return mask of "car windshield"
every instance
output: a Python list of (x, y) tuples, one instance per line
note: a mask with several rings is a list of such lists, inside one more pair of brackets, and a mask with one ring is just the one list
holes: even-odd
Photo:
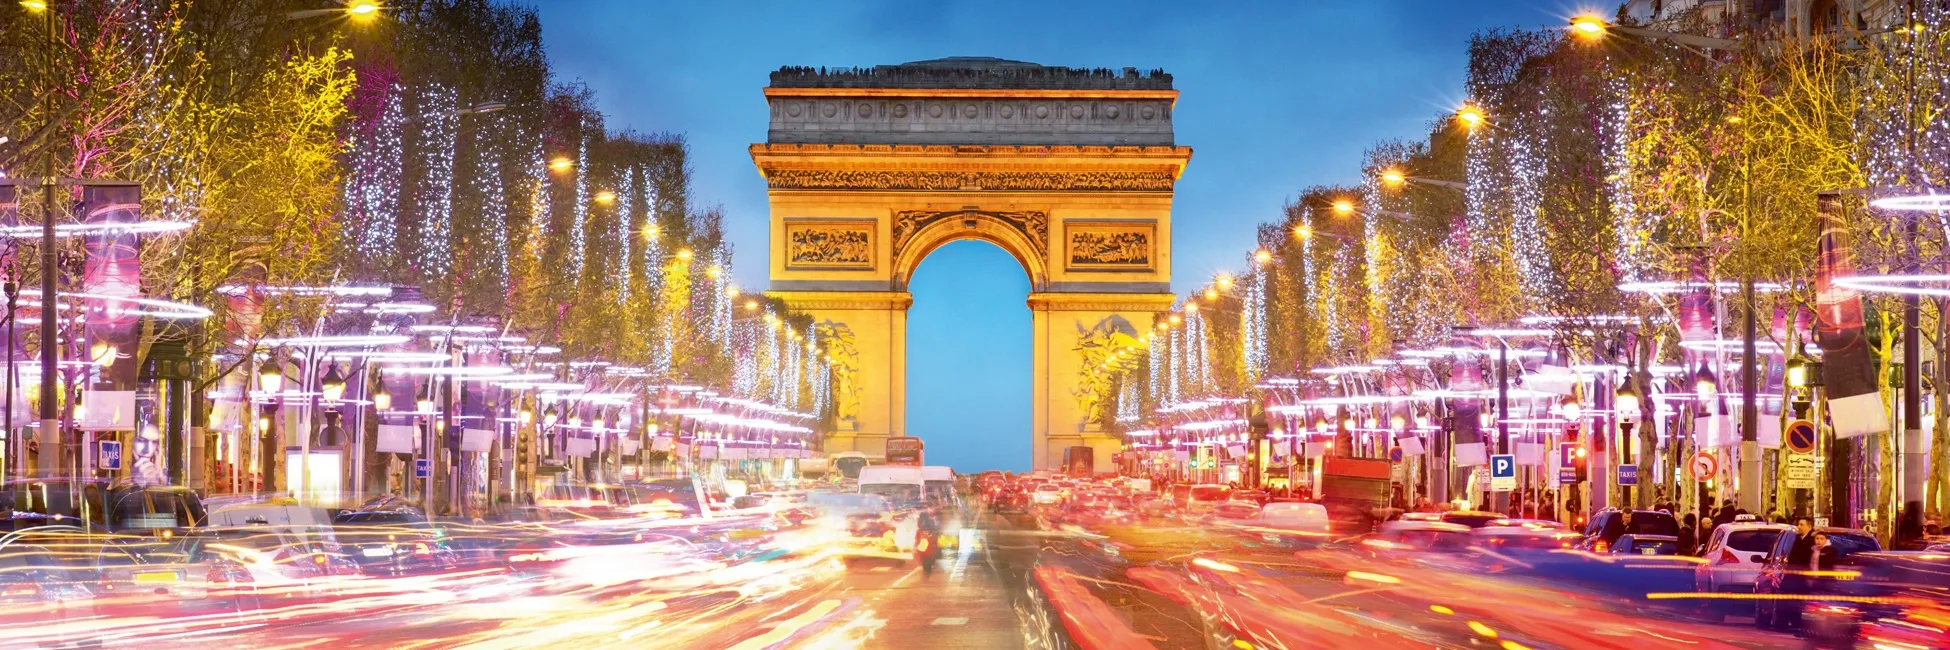
[(903, 507), (917, 505), (923, 501), (923, 491), (921, 486), (910, 484), (887, 483), (861, 484), (860, 493), (864, 495), (876, 495), (884, 497), (891, 503)]
[(200, 500), (192, 493), (176, 490), (132, 489), (113, 491), (114, 505), (111, 527), (120, 530), (133, 530), (198, 527), (205, 524), (206, 514)]
[(1470, 538), (1467, 533), (1452, 531), (1424, 530), (1408, 530), (1401, 532), (1397, 541), (1402, 544), (1424, 550), (1458, 550), (1466, 548), (1469, 544)]
[(1677, 553), (1677, 540), (1635, 539), (1630, 552), (1634, 554), (1649, 555), (1672, 555)]

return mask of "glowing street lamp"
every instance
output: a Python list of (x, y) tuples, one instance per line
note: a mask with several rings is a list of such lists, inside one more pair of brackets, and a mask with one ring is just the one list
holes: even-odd
[(1262, 264), (1266, 264), (1272, 262), (1272, 254), (1266, 250), (1262, 249), (1255, 252), (1254, 257), (1255, 262)]
[(617, 196), (614, 192), (605, 190), (596, 193), (592, 196), (594, 202), (601, 204), (608, 204), (612, 203), (616, 200)]
[(1336, 213), (1342, 215), (1348, 215), (1353, 213), (1355, 209), (1354, 205), (1350, 200), (1344, 199), (1336, 199), (1331, 205), (1332, 210)]
[(333, 363), (329, 367), (321, 382), (321, 391), (324, 400), (328, 402), (338, 402), (342, 400), (346, 387), (346, 381), (337, 364)]
[(1703, 399), (1709, 398), (1717, 393), (1717, 380), (1712, 372), (1703, 361), (1695, 373), (1695, 382), (1696, 394)]
[(1296, 238), (1303, 240), (1309, 239), (1312, 235), (1310, 227), (1303, 224), (1295, 227), (1293, 232)]
[(1403, 185), (1407, 179), (1406, 175), (1398, 169), (1391, 168), (1383, 171), (1380, 175), (1380, 179), (1386, 186), (1397, 187)]
[(19, 4), (28, 10), (36, 12), (45, 11), (48, 6), (43, 0), (22, 0)]
[(570, 158), (559, 156), (550, 160), (547, 167), (552, 171), (560, 173), (569, 171), (574, 168), (575, 164)]
[(1467, 129), (1473, 131), (1488, 120), (1482, 109), (1474, 104), (1465, 104), (1456, 111), (1455, 119)]

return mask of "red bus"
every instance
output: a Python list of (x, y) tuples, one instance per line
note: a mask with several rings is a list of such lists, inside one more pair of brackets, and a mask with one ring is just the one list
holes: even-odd
[(885, 463), (890, 465), (922, 466), (924, 457), (924, 446), (920, 438), (906, 436), (888, 438), (886, 442)]

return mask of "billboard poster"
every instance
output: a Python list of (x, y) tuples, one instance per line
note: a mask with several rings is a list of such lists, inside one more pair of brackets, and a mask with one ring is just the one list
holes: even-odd
[(1854, 275), (1856, 270), (1840, 196), (1825, 193), (1818, 196), (1817, 205), (1821, 228), (1816, 271), (1817, 309), (1817, 339), (1823, 351), (1823, 378), (1829, 399), (1830, 412), (1837, 436), (1846, 438), (1887, 430), (1889, 422), (1878, 393), (1869, 343), (1864, 332), (1864, 313), (1861, 297), (1856, 290), (1836, 284), (1834, 279)]

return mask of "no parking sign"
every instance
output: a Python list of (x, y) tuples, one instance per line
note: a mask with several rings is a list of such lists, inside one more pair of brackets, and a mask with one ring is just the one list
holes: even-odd
[(1718, 458), (1708, 453), (1701, 452), (1694, 455), (1688, 463), (1689, 474), (1697, 481), (1706, 481), (1714, 477), (1718, 472)]
[(1816, 445), (1816, 429), (1811, 421), (1804, 419), (1797, 419), (1790, 422), (1783, 432), (1783, 443), (1792, 452), (1805, 454), (1814, 452)]

